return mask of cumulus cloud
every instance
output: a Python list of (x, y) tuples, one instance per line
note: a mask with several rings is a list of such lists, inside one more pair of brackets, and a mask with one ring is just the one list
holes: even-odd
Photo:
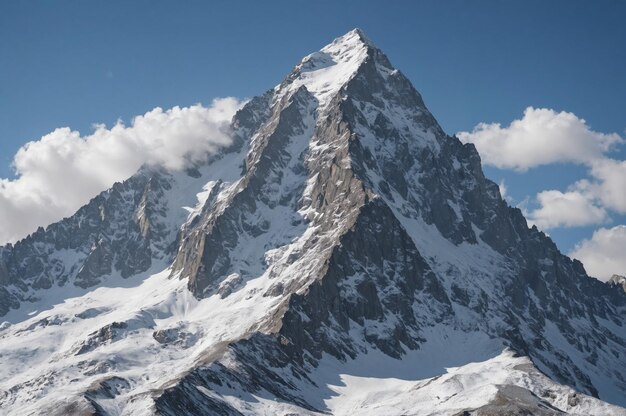
[(509, 126), (503, 127), (498, 123), (480, 123), (470, 132), (460, 132), (456, 134), (463, 143), (471, 142), (475, 145), (481, 156), (483, 163), (504, 169), (513, 169), (519, 171), (525, 171), (530, 168), (560, 162), (567, 162), (581, 164), (589, 164), (599, 159), (615, 145), (625, 141), (616, 133), (605, 134), (591, 130), (584, 120), (569, 112), (557, 112), (550, 109), (527, 107), (521, 119), (512, 121)]
[(162, 166), (170, 170), (181, 170), (190, 163), (203, 160), (211, 153), (231, 142), (229, 135), (229, 122), (241, 103), (235, 98), (215, 99), (210, 107), (196, 105), (182, 108), (176, 107), (166, 110), (157, 108), (133, 119), (129, 127), (120, 121), (110, 128), (97, 124), (92, 134), (84, 136), (66, 127), (57, 129), (37, 140), (26, 144), (15, 155), (13, 163), (16, 173), (16, 179), (0, 179), (0, 217), (4, 219), (0, 232), (0, 243), (13, 242), (33, 231), (39, 226), (45, 226), (71, 214), (90, 199), (116, 182), (128, 178), (145, 164)]
[(596, 198), (605, 206), (619, 213), (626, 214), (626, 161), (622, 161), (606, 158), (592, 162), (590, 173), (593, 179), (586, 179), (579, 181), (575, 184), (576, 188), (585, 193), (591, 198)]
[(534, 200), (540, 207), (526, 213), (531, 222), (544, 229), (559, 227), (571, 227), (584, 226), (604, 223), (609, 220), (609, 211), (626, 215), (626, 161), (620, 161), (608, 158), (592, 161), (589, 173), (590, 177), (576, 181), (566, 192), (555, 190), (548, 190), (539, 192)]
[(614, 274), (626, 275), (626, 257), (625, 253), (626, 241), (626, 225), (620, 225), (612, 228), (601, 228), (595, 231), (591, 239), (584, 240), (568, 255), (581, 261), (590, 275), (606, 281)]
[(527, 213), (529, 221), (542, 229), (549, 229), (559, 227), (569, 227), (584, 226), (604, 223), (608, 221), (609, 217), (606, 211), (603, 207), (597, 206), (582, 193), (575, 191), (562, 192), (557, 190), (549, 190), (538, 193), (536, 199), (540, 207)]

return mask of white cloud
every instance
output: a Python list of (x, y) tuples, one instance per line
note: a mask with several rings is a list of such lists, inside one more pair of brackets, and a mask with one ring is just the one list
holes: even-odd
[(57, 129), (38, 140), (25, 144), (15, 155), (13, 163), (16, 173), (16, 179), (0, 179), (0, 216), (3, 220), (0, 229), (0, 243), (13, 242), (33, 231), (39, 226), (45, 226), (71, 214), (90, 199), (116, 182), (130, 177), (143, 164), (159, 165), (171, 170), (180, 170), (190, 162), (201, 161), (217, 149), (231, 142), (228, 132), (229, 122), (241, 103), (235, 98), (215, 99), (209, 108), (201, 105), (165, 110), (157, 108), (133, 119), (130, 127), (119, 122), (109, 129), (102, 125), (96, 125), (94, 133), (81, 137), (78, 132), (65, 127)]
[(550, 190), (539, 192), (534, 200), (541, 206), (534, 210), (525, 212), (531, 222), (543, 229), (584, 226), (606, 223), (609, 219), (609, 211), (626, 214), (626, 161), (619, 161), (608, 158), (604, 158), (593, 161), (589, 173), (591, 177), (577, 181), (565, 192)]
[(569, 227), (584, 226), (605, 223), (609, 218), (606, 210), (602, 207), (597, 206), (582, 193), (575, 191), (562, 192), (557, 190), (549, 190), (538, 193), (536, 199), (540, 206), (539, 208), (527, 213), (529, 221), (541, 229), (549, 229), (559, 227)]
[(508, 189), (505, 183), (504, 179), (502, 179), (499, 184), (499, 191), (503, 199), (509, 202), (511, 202), (511, 198), (508, 195)]
[(606, 207), (622, 214), (626, 214), (626, 161), (622, 161), (606, 158), (593, 162), (590, 173), (594, 180), (583, 179), (575, 184), (576, 188), (594, 198), (598, 199)]
[(481, 156), (483, 163), (504, 169), (523, 171), (533, 167), (561, 162), (568, 162), (580, 164), (589, 164), (599, 159), (616, 144), (625, 142), (617, 133), (606, 134), (592, 131), (584, 120), (569, 112), (557, 112), (551, 109), (527, 107), (521, 120), (514, 120), (508, 127), (503, 127), (498, 123), (480, 123), (470, 132), (460, 132), (456, 134), (463, 143), (470, 142), (474, 144)]
[(612, 228), (601, 228), (595, 231), (591, 239), (585, 240), (578, 244), (574, 250), (569, 255), (580, 260), (589, 274), (600, 279), (606, 281), (614, 274), (626, 275), (626, 225), (620, 225)]

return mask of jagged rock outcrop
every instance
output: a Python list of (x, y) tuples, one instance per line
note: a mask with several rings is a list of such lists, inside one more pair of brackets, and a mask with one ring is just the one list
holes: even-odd
[(42, 295), (37, 289), (49, 289), (53, 286), (61, 287), (71, 284), (85, 289), (101, 283), (103, 278), (114, 272), (126, 277), (148, 270), (154, 261), (170, 258), (178, 227), (172, 229), (163, 220), (168, 214), (166, 195), (171, 189), (174, 180), (171, 174), (159, 169), (147, 167), (123, 183), (117, 183), (109, 190), (94, 198), (74, 215), (50, 226), (46, 229), (41, 228), (23, 240), (0, 248), (0, 317), (19, 306), (21, 302), (34, 302)]

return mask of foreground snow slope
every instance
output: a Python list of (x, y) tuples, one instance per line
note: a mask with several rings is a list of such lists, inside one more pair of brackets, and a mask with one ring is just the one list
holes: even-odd
[(0, 311), (5, 321), (0, 330), (0, 410), (8, 414), (349, 414), (503, 414), (626, 414), (626, 373), (626, 293), (588, 277), (581, 264), (562, 255), (546, 235), (528, 226), (520, 211), (506, 206), (495, 184), (484, 177), (475, 148), (445, 134), (410, 83), (361, 32), (355, 29), (302, 60), (279, 86), (250, 101), (232, 120), (233, 145), (205, 163), (176, 174), (148, 168), (99, 196), (72, 217), (0, 251)]

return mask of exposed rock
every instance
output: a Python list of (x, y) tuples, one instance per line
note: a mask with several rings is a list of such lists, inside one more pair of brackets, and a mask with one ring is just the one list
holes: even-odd
[(94, 383), (91, 388), (86, 391), (86, 396), (93, 399), (100, 398), (113, 398), (130, 388), (129, 382), (123, 378), (115, 376), (111, 377), (107, 377)]
[(169, 328), (165, 329), (157, 330), (153, 332), (153, 338), (158, 342), (163, 345), (174, 344), (183, 348), (188, 348), (194, 344), (197, 340), (197, 336), (189, 332), (179, 328)]
[(503, 386), (499, 386), (495, 399), (488, 404), (468, 413), (468, 414), (478, 416), (498, 416), (502, 415), (519, 416), (525, 416), (529, 415), (540, 416), (556, 416), (565, 414), (566, 413), (544, 401), (531, 392), (521, 387), (513, 385), (507, 385)]
[(105, 312), (107, 312), (107, 309), (103, 308), (89, 308), (79, 313), (75, 314), (75, 317), (82, 319), (87, 319), (95, 317)]
[(233, 273), (221, 282), (218, 288), (217, 292), (221, 298), (224, 298), (231, 294), (234, 289), (243, 282), (242, 277), (237, 273)]
[(86, 340), (81, 343), (75, 355), (79, 355), (90, 352), (104, 344), (117, 340), (120, 336), (121, 330), (125, 329), (129, 326), (124, 322), (114, 322), (109, 324), (90, 334)]

